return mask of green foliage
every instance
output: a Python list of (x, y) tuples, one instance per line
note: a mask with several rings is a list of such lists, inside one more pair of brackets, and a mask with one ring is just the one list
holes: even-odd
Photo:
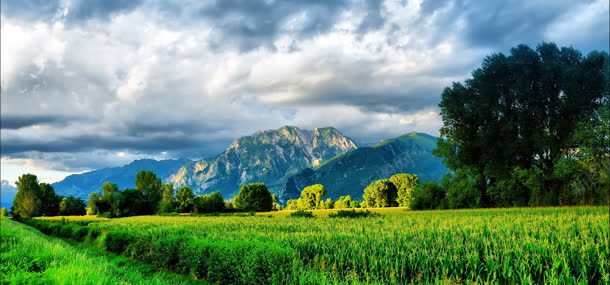
[(142, 192), (136, 189), (126, 189), (120, 193), (120, 201), (119, 203), (120, 215), (124, 217), (128, 216), (143, 215), (148, 213), (149, 206), (147, 205), (148, 201)]
[(435, 209), (439, 209), (446, 208), (445, 202), (446, 194), (444, 189), (436, 183), (431, 181), (430, 181), (417, 185), (414, 191), (412, 197), (410, 208), (414, 210)]
[(199, 196), (195, 198), (194, 203), (196, 213), (218, 213), (224, 211), (225, 205), (224, 198), (220, 192), (212, 192), (214, 193)]
[(328, 214), (330, 218), (358, 218), (375, 217), (379, 217), (382, 215), (366, 210), (362, 211), (362, 210), (357, 211), (352, 209), (353, 210), (340, 210), (335, 213)]
[(40, 215), (45, 216), (54, 216), (58, 214), (59, 210), (59, 204), (61, 200), (60, 196), (56, 195), (55, 191), (51, 185), (46, 183), (40, 183), (39, 186), (40, 192), (41, 208)]
[(412, 193), (418, 183), (419, 179), (417, 175), (412, 174), (400, 173), (401, 174), (396, 174), (390, 177), (390, 181), (396, 186), (397, 190), (397, 200), (398, 206), (403, 207), (409, 207), (412, 196)]
[(99, 203), (100, 198), (99, 193), (95, 192), (88, 194), (88, 199), (86, 213), (88, 215), (97, 215), (98, 213), (97, 205), (95, 204)]
[[(453, 171), (466, 170), (475, 174), (470, 179), (475, 179), (479, 206), (494, 206), (495, 202), (490, 195), (501, 198), (500, 203), (507, 204), (514, 196), (508, 186), (522, 184), (521, 174), (512, 173), (517, 169), (537, 169), (530, 173), (541, 171), (542, 189), (530, 190), (530, 203), (537, 205), (559, 205), (570, 199), (558, 197), (561, 192), (569, 192), (565, 188), (573, 177), (567, 176), (559, 177), (554, 174), (557, 163), (567, 155), (576, 151), (577, 141), (573, 139), (581, 122), (590, 122), (607, 92), (607, 70), (608, 55), (604, 52), (593, 52), (584, 58), (579, 51), (572, 48), (558, 48), (554, 43), (542, 43), (534, 50), (524, 44), (511, 49), (510, 55), (492, 54), (484, 59), (482, 67), (473, 71), (473, 78), (466, 80), (464, 84), (456, 83), (444, 90), (440, 105), (442, 118), (444, 123), (436, 152)], [(607, 150), (607, 143), (600, 151)]]
[(85, 204), (84, 200), (71, 196), (63, 197), (59, 205), (59, 215), (67, 216), (70, 215), (85, 215), (86, 213)]
[(0, 208), (0, 217), (4, 217), (8, 216), (8, 212), (6, 208), (5, 207), (1, 207), (3, 208)]
[(255, 211), (259, 212), (266, 211), (270, 211), (273, 206), (273, 199), (269, 191), (264, 183), (250, 183), (242, 186), (238, 194), (234, 199), (234, 206), (238, 209), (244, 211)]
[(363, 198), (365, 203), (366, 207), (395, 207), (399, 205), (396, 201), (397, 197), (397, 190), (395, 185), (388, 179), (380, 179), (369, 184), (364, 190)]
[(480, 198), (476, 183), (478, 182), (476, 174), (470, 174), (463, 170), (447, 174), (442, 180), (442, 187), (446, 193), (446, 206), (451, 209), (464, 208), (474, 208), (480, 206)]
[(353, 208), (352, 204), (355, 203), (356, 203), (349, 194), (345, 196), (341, 196), (334, 204), (334, 208), (336, 209)]
[(102, 197), (95, 202), (95, 206), (97, 210), (97, 214), (107, 217), (112, 218), (121, 216), (120, 204), (121, 200), (121, 193), (119, 190), (117, 185), (109, 182), (105, 182), (102, 186)]
[(136, 174), (136, 189), (142, 192), (146, 201), (145, 206), (146, 206), (145, 213), (148, 214), (153, 214), (156, 212), (160, 202), (163, 190), (161, 181), (154, 172), (146, 170), (142, 170)]
[(40, 198), (40, 189), (37, 177), (32, 174), (25, 174), (20, 176), (16, 182), (17, 192), (13, 202), (12, 215), (17, 218), (27, 219), (39, 215), (41, 211), (41, 206), (42, 202)]
[(324, 204), (321, 198), (328, 193), (326, 189), (322, 184), (316, 184), (312, 185), (306, 187), (302, 190), (300, 198), (302, 202), (306, 209), (320, 209), (324, 208)]
[(182, 186), (178, 191), (176, 197), (176, 210), (181, 213), (185, 213), (190, 212), (193, 210), (194, 206), (195, 195), (194, 195), (193, 191), (190, 187), (186, 186)]
[[(124, 257), (104, 254), (94, 247), (79, 245), (73, 246), (59, 239), (48, 237), (31, 228), (7, 219), (3, 219), (0, 223), (2, 235), (0, 242), (0, 258), (2, 262), (2, 270), (0, 270), (0, 277), (1, 283), (12, 284), (154, 284), (158, 285), (167, 284), (196, 284), (196, 282), (187, 277), (165, 272), (155, 272), (151, 266), (134, 262)], [(73, 228), (78, 232), (84, 227)]]
[(290, 214), (290, 217), (305, 218), (314, 218), (313, 213), (310, 211), (300, 210), (298, 210)]
[(162, 213), (167, 213), (174, 212), (175, 210), (175, 203), (176, 203), (174, 195), (174, 186), (171, 184), (163, 184), (162, 187), (162, 195), (161, 200), (159, 206), (159, 212)]

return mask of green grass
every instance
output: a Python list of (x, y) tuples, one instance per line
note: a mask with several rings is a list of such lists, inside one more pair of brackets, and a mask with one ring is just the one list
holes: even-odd
[[(610, 284), (608, 230), (608, 207), (563, 207), (559, 208), (528, 208), (428, 211), (407, 211), (399, 208), (373, 210), (381, 216), (356, 219), (330, 218), (331, 210), (314, 211), (315, 219), (297, 219), (289, 217), (290, 211), (260, 213), (254, 216), (178, 217), (143, 216), (99, 221), (84, 225), (89, 233), (94, 232), (92, 243), (130, 258), (193, 277), (233, 284), (357, 284), (461, 283), (535, 284)], [(74, 228), (47, 220), (45, 224), (55, 223), (48, 232), (80, 232)]]
[(7, 284), (193, 284), (200, 283), (179, 275), (163, 272), (159, 272), (151, 266), (136, 263), (124, 257), (113, 255), (87, 245), (72, 246), (63, 240), (46, 236), (34, 229), (6, 218), (1, 218), (1, 228), (0, 255), (1, 259), (0, 272), (0, 284)]

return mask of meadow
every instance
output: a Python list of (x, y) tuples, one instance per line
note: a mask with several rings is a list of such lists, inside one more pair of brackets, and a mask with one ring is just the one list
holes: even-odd
[(608, 226), (608, 207), (562, 207), (424, 211), (406, 211), (400, 208), (378, 209), (380, 216), (354, 219), (328, 217), (334, 210), (314, 211), (314, 218), (298, 218), (289, 216), (290, 211), (259, 213), (253, 216), (142, 216), (114, 219), (60, 217), (35, 219), (28, 223), (46, 233), (79, 240), (137, 261), (185, 275), (190, 278), (234, 284), (396, 284), (419, 283), (517, 283), (524, 284), (561, 283), (610, 284)]

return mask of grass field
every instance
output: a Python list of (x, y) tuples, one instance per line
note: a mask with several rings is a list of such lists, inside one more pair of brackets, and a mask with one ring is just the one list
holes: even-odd
[(182, 216), (178, 217), (144, 216), (107, 220), (97, 219), (80, 221), (76, 218), (50, 218), (30, 222), (45, 232), (82, 240), (127, 257), (191, 277), (234, 284), (341, 284), (470, 283), (531, 284), (556, 283), (610, 284), (608, 226), (608, 207), (567, 207), (563, 208), (520, 208), (440, 211), (405, 211), (399, 208), (375, 210), (382, 214), (377, 217), (353, 219), (327, 217), (332, 210), (316, 211), (316, 218), (291, 218), (288, 211), (260, 213), (254, 216)]
[(62, 240), (44, 235), (27, 226), (2, 217), (1, 224), (2, 238), (0, 242), (1, 253), (0, 278), (0, 283), (5, 284), (195, 284), (200, 283), (179, 275), (156, 271), (154, 267), (135, 263), (124, 257), (108, 254), (85, 245), (73, 246)]

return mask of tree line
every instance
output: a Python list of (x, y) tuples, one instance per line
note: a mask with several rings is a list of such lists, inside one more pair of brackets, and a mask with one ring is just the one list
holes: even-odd
[(330, 198), (322, 199), (329, 191), (321, 184), (311, 185), (303, 188), (299, 198), (286, 201), (286, 209), (293, 210), (333, 209), (355, 208), (371, 208), (394, 207), (405, 207), (409, 208), (413, 202), (412, 195), (418, 184), (419, 179), (417, 175), (404, 173), (400, 173), (387, 178), (374, 181), (367, 186), (363, 191), (362, 201), (354, 200), (350, 195), (340, 196), (334, 203)]
[(117, 184), (109, 182), (103, 183), (101, 192), (89, 193), (87, 207), (82, 199), (71, 196), (64, 197), (56, 194), (52, 186), (46, 183), (39, 183), (37, 177), (32, 174), (23, 174), (16, 183), (17, 191), (10, 213), (13, 217), (24, 219), (39, 216), (74, 215), (96, 215), (111, 218), (144, 215), (175, 213), (190, 213), (195, 214), (246, 211), (268, 211), (279, 208), (276, 196), (272, 195), (264, 183), (251, 183), (243, 185), (232, 201), (226, 201), (219, 191), (203, 195), (195, 195), (192, 189), (187, 186), (181, 186), (176, 192), (172, 184), (163, 184), (153, 171), (141, 170), (135, 177), (135, 188), (120, 190)]
[(30, 174), (24, 174), (19, 177), (16, 184), (18, 190), (15, 197), (10, 211), (12, 216), (19, 219), (24, 219), (39, 216), (74, 215), (83, 215), (86, 213), (85, 208), (85, 203), (82, 199), (71, 196), (61, 196), (56, 194), (53, 187), (49, 184), (45, 183), (39, 183), (37, 176)]

